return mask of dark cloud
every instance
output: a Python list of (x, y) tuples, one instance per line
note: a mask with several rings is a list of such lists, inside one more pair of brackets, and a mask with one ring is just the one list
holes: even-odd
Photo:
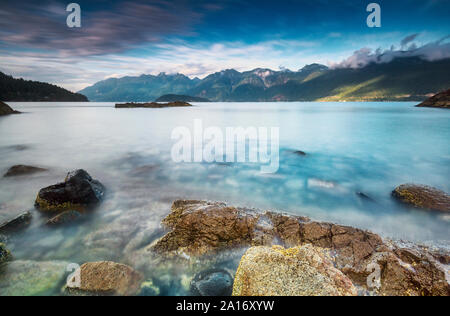
[[(330, 65), (335, 68), (360, 68), (372, 63), (387, 63), (398, 57), (419, 57), (429, 61), (439, 60), (446, 58), (450, 58), (450, 43), (447, 41), (450, 39), (450, 35), (443, 38), (437, 41), (426, 44), (422, 46), (418, 47), (416, 43), (412, 43), (417, 36), (417, 34), (410, 35), (401, 41), (402, 48), (396, 51), (395, 46), (391, 46), (390, 50), (383, 50), (380, 48), (374, 51), (369, 48), (363, 48), (357, 51), (351, 56), (339, 63)], [(406, 48), (405, 48), (408, 44), (410, 45)]]
[(66, 18), (68, 14), (65, 10), (67, 3), (44, 1), (38, 4), (33, 4), (20, 2), (15, 3), (0, 1), (0, 41), (4, 44), (48, 50), (57, 51), (65, 55), (75, 55), (82, 56), (121, 52), (138, 44), (153, 43), (159, 41), (166, 36), (177, 35), (182, 36), (193, 35), (191, 26), (201, 19), (201, 13), (195, 10), (185, 1), (174, 2), (169, 0), (151, 0), (153, 1), (113, 2), (103, 1), (93, 9), (89, 6), (85, 6), (80, 2), (82, 10), (82, 27), (70, 29), (66, 25)]
[(413, 41), (417, 38), (419, 34), (417, 33), (413, 34), (412, 34), (404, 38), (401, 42), (401, 47), (405, 47), (408, 44)]

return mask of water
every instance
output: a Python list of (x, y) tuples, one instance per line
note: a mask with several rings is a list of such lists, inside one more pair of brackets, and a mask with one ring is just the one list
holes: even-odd
[[(108, 187), (107, 200), (82, 224), (65, 228), (51, 229), (41, 226), (45, 219), (36, 212), (31, 228), (13, 238), (8, 244), (17, 260), (61, 260), (80, 263), (96, 260), (114, 260), (140, 267), (142, 249), (161, 235), (160, 220), (169, 213), (171, 201), (181, 198), (219, 200), (234, 205), (276, 210), (307, 216), (315, 220), (328, 221), (371, 230), (385, 237), (448, 247), (450, 243), (449, 219), (442, 215), (404, 208), (391, 200), (390, 193), (398, 185), (411, 182), (430, 185), (450, 192), (450, 110), (414, 108), (414, 103), (229, 103), (197, 104), (191, 108), (155, 109), (114, 109), (112, 103), (10, 103), (13, 107), (25, 114), (0, 118), (0, 171), (5, 172), (11, 165), (24, 164), (48, 168), (50, 172), (35, 175), (31, 177), (0, 179), (0, 222), (33, 207), (35, 197), (40, 188), (62, 181), (67, 171), (82, 167)], [(172, 145), (171, 134), (174, 128), (181, 126), (192, 128), (195, 119), (202, 119), (204, 126), (231, 127), (280, 127), (280, 168), (277, 174), (265, 175), (260, 172), (260, 166), (252, 164), (173, 163), (170, 153)], [(355, 192), (363, 192), (376, 202), (371, 202), (360, 198)], [(304, 157), (293, 154), (297, 149), (308, 153)]]

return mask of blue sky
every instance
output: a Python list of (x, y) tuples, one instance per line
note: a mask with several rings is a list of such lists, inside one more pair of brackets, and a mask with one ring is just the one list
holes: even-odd
[[(375, 55), (386, 50), (393, 52), (404, 50), (424, 52), (432, 58), (450, 57), (449, 39), (438, 42), (450, 34), (450, 1), (444, 0), (263, 0), (209, 0), (85, 1), (78, 0), (82, 11), (82, 28), (70, 29), (66, 26), (66, 7), (71, 1), (46, 0), (36, 1), (12, 1), (0, 0), (0, 71), (20, 77), (50, 82), (75, 91), (106, 78), (129, 75), (154, 74), (161, 72), (186, 74), (191, 77), (203, 77), (213, 72), (229, 68), (234, 68), (241, 71), (260, 67), (264, 68), (297, 70), (307, 64), (316, 62), (334, 66), (356, 66), (363, 60), (370, 61)], [(366, 7), (371, 1), (381, 5), (382, 28), (369, 28), (366, 24)]]

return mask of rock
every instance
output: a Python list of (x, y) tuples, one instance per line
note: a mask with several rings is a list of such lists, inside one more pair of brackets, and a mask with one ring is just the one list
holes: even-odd
[(11, 167), (4, 176), (5, 177), (10, 177), (28, 175), (48, 171), (45, 169), (31, 166), (21, 165), (16, 165), (12, 167)]
[(279, 246), (267, 247), (254, 247), (249, 249), (243, 257), (237, 272), (233, 288), (233, 296), (357, 296), (357, 291), (350, 279), (334, 267), (333, 262), (326, 255), (323, 249), (309, 245), (287, 249)]
[(6, 222), (0, 224), (0, 234), (8, 234), (14, 232), (15, 232), (28, 226), (31, 222), (32, 218), (32, 214), (28, 211), (19, 215), (13, 219)]
[(422, 185), (409, 184), (405, 184), (396, 188), (392, 193), (393, 197), (403, 203), (411, 206), (417, 208), (448, 213), (450, 212), (450, 196), (446, 193), (437, 189), (430, 187)]
[(304, 152), (299, 150), (298, 151), (294, 151), (293, 153), (299, 156), (304, 156), (308, 155)]
[(446, 108), (450, 108), (450, 89), (445, 91), (444, 91), (433, 96), (417, 106), (418, 107), (425, 107)]
[(95, 262), (83, 264), (80, 269), (81, 273), (81, 286), (69, 288), (69, 293), (74, 294), (103, 295), (131, 296), (136, 294), (139, 292), (141, 283), (144, 277), (141, 274), (130, 267), (122, 264), (104, 261), (105, 262)]
[(231, 296), (233, 288), (233, 277), (226, 270), (218, 269), (210, 269), (199, 273), (195, 276), (190, 285), (190, 294), (194, 296)]
[(157, 108), (178, 107), (191, 107), (192, 105), (186, 102), (174, 101), (176, 102), (162, 103), (153, 102), (149, 103), (133, 103), (117, 104), (116, 103), (115, 108)]
[(251, 210), (228, 207), (224, 204), (220, 203), (212, 203), (200, 201), (175, 201), (172, 207), (172, 212), (163, 221), (163, 225), (173, 230), (157, 242), (153, 249), (159, 253), (168, 253), (172, 252), (179, 253), (184, 252), (188, 255), (202, 255), (214, 251), (244, 245), (251, 245), (253, 239), (258, 238), (253, 231), (257, 224), (260, 216), (255, 212)]
[[(419, 259), (406, 264), (403, 249), (395, 244), (381, 239), (378, 235), (355, 228), (329, 223), (312, 222), (308, 218), (272, 212), (263, 212), (251, 209), (231, 207), (223, 203), (200, 201), (174, 201), (171, 212), (163, 221), (163, 225), (171, 231), (151, 245), (148, 249), (165, 259), (172, 258), (194, 262), (200, 260), (219, 257), (230, 252), (255, 246), (265, 246), (280, 245), (287, 248), (309, 245), (326, 249), (331, 251), (336, 268), (348, 276), (354, 285), (381, 295), (450, 295), (450, 286), (446, 279), (446, 273), (442, 265), (430, 253), (423, 249), (418, 249)], [(380, 270), (380, 281), (382, 285), (380, 289), (368, 287), (368, 279), (375, 264)], [(438, 255), (445, 258), (447, 251)]]
[(103, 200), (105, 188), (99, 181), (93, 180), (87, 172), (83, 170), (77, 170), (68, 174), (64, 182), (40, 190), (37, 197), (35, 205), (37, 209), (46, 212), (61, 212), (69, 210), (75, 210), (83, 212), (96, 206)]
[(14, 110), (6, 104), (5, 103), (0, 101), (0, 116), (12, 114), (19, 114), (20, 112)]
[(82, 216), (80, 212), (72, 210), (68, 211), (66, 211), (60, 214), (59, 214), (47, 221), (47, 225), (54, 226), (62, 225), (74, 222), (78, 220)]
[(65, 280), (66, 270), (68, 263), (62, 262), (46, 262), (24, 261), (11, 261), (3, 266), (0, 275), (0, 295), (5, 296), (41, 296), (54, 295), (58, 294)]
[(356, 192), (355, 194), (360, 198), (363, 200), (370, 202), (371, 202), (375, 203), (376, 201), (372, 198), (366, 194), (362, 192)]
[(1, 243), (0, 244), (0, 264), (2, 264), (6, 262), (11, 260), (12, 257), (10, 251), (6, 248), (5, 244)]

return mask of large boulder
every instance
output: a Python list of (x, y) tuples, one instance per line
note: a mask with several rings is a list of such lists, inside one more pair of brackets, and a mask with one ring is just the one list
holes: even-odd
[(5, 103), (0, 101), (0, 116), (12, 114), (17, 114), (21, 112), (19, 112), (14, 110), (6, 104)]
[(8, 170), (4, 176), (5, 177), (13, 177), (17, 176), (30, 175), (47, 171), (46, 169), (31, 166), (21, 165), (17, 165), (13, 166)]
[(66, 270), (68, 263), (57, 261), (46, 262), (24, 261), (11, 261), (1, 267), (0, 274), (0, 296), (40, 296), (55, 295), (59, 294), (65, 280)]
[[(441, 263), (425, 249), (405, 249), (392, 242), (382, 240), (378, 235), (355, 228), (329, 223), (315, 222), (303, 217), (271, 212), (263, 212), (251, 209), (232, 207), (222, 203), (199, 201), (175, 201), (172, 207), (172, 211), (162, 222), (168, 230), (167, 234), (151, 245), (149, 249), (165, 258), (176, 258), (180, 260), (199, 260), (217, 257), (237, 249), (245, 249), (254, 246), (265, 246), (280, 245), (286, 248), (301, 246), (308, 244), (329, 250), (334, 254), (333, 259), (335, 266), (352, 280), (354, 284), (374, 294), (385, 295), (450, 295), (450, 286), (446, 279), (446, 273)], [(373, 270), (378, 268), (380, 287), (371, 286), (368, 282)], [(420, 256), (413, 257), (404, 255), (410, 252), (418, 252)], [(441, 254), (440, 257), (449, 255)]]
[(309, 245), (287, 249), (279, 246), (267, 247), (251, 247), (242, 258), (235, 279), (233, 290), (233, 296), (357, 296), (357, 291), (350, 279), (334, 267), (332, 260), (328, 257), (323, 249)]
[(80, 269), (81, 284), (68, 288), (69, 293), (77, 295), (126, 296), (136, 295), (139, 292), (143, 278), (142, 274), (130, 267), (122, 264), (104, 261), (105, 262), (94, 262), (83, 264)]
[(446, 213), (450, 213), (450, 197), (447, 193), (437, 189), (428, 186), (411, 184), (405, 184), (396, 188), (392, 193), (393, 197), (405, 204), (413, 207), (423, 209), (437, 211)]
[(37, 197), (35, 205), (37, 209), (46, 212), (61, 212), (69, 210), (75, 210), (83, 212), (96, 206), (103, 200), (105, 189), (103, 185), (99, 181), (95, 180), (84, 170), (76, 170), (68, 174), (64, 182), (41, 189)]
[(417, 105), (417, 107), (425, 107), (446, 108), (450, 108), (450, 89), (448, 90), (447, 90), (437, 94), (421, 103), (421, 104)]
[(11, 260), (11, 254), (10, 252), (3, 243), (0, 243), (0, 264), (2, 264), (10, 260)]
[(2, 223), (0, 223), (0, 234), (7, 234), (15, 232), (26, 227), (30, 225), (32, 218), (32, 213), (28, 211), (23, 213), (12, 219)]

